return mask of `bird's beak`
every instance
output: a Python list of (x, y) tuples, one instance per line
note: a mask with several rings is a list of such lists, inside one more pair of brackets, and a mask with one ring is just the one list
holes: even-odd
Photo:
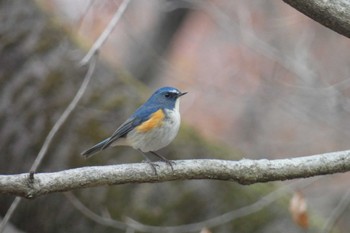
[(179, 94), (178, 93), (178, 97), (180, 97), (188, 93), (189, 92), (183, 92)]

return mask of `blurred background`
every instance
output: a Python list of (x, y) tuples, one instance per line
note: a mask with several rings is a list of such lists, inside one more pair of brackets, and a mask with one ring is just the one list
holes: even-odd
[[(322, 26), (280, 1), (228, 1), (138, 0), (131, 2), (121, 20), (100, 51), (98, 64), (86, 93), (70, 118), (57, 134), (39, 171), (55, 171), (84, 166), (140, 162), (143, 156), (128, 147), (107, 150), (89, 160), (83, 160), (79, 153), (109, 135), (156, 89), (162, 86), (173, 86), (188, 93), (181, 101), (182, 125), (178, 137), (171, 145), (159, 152), (171, 159), (213, 158), (237, 160), (242, 158), (259, 159), (288, 158), (349, 149), (350, 133), (349, 117), (350, 113), (350, 44), (348, 39)], [(79, 66), (79, 62), (104, 29), (120, 5), (119, 0), (41, 0), (35, 1), (13, 0), (0, 0), (0, 174), (22, 173), (29, 170), (47, 134), (77, 91), (87, 69)], [(84, 205), (99, 215), (121, 221), (131, 218), (144, 224), (159, 226), (175, 226), (204, 221), (252, 204), (291, 182), (277, 182), (244, 186), (226, 182), (204, 180), (115, 186), (80, 190), (74, 193)], [(307, 205), (308, 226), (293, 221), (288, 205), (296, 189), (290, 187), (270, 204), (247, 216), (226, 220), (223, 215), (215, 225), (203, 223), (199, 229), (191, 232), (204, 232), (204, 226), (211, 232), (319, 232), (337, 209), (340, 200), (347, 200), (349, 173), (320, 177), (311, 184), (309, 178), (301, 181), (310, 183), (298, 189)], [(53, 194), (33, 200), (24, 200), (11, 220), (13, 228), (7, 232), (125, 232), (89, 219), (61, 194)], [(348, 232), (350, 212), (345, 207), (332, 232)], [(0, 200), (0, 215), (4, 216), (14, 197), (1, 195)]]

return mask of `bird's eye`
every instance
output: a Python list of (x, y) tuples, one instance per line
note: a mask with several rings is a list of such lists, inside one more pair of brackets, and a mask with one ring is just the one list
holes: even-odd
[(167, 98), (169, 98), (171, 96), (170, 93), (166, 93), (165, 96)]

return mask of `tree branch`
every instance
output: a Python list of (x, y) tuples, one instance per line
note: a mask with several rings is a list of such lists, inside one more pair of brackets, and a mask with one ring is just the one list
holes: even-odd
[[(46, 138), (34, 162), (33, 163), (29, 173), (29, 179), (34, 180), (34, 174), (40, 165), (42, 161), (46, 155), (49, 147), (53, 139), (59, 130), (76, 107), (81, 98), (85, 92), (89, 83), (94, 72), (97, 58), (92, 57), (86, 74), (81, 85), (76, 94), (70, 103), (57, 121), (52, 128)], [(0, 223), (0, 233), (4, 232), (6, 226), (11, 217), (21, 202), (21, 198), (17, 196), (12, 203), (9, 209)]]
[(301, 0), (283, 0), (283, 1), (299, 11), (309, 17), (321, 24), (329, 28), (334, 31), (339, 33), (349, 38), (350, 38), (350, 1), (346, 0), (307, 0), (309, 1)]
[(332, 211), (331, 210), (330, 216), (324, 224), (324, 226), (321, 233), (331, 233), (336, 223), (340, 216), (342, 216), (348, 207), (350, 203), (350, 189), (348, 189), (336, 206)]
[(123, 1), (113, 16), (111, 20), (108, 24), (107, 26), (99, 37), (92, 46), (88, 52), (81, 61), (80, 63), (82, 66), (87, 64), (93, 55), (96, 54), (108, 38), (124, 13), (130, 1), (131, 0), (123, 0)]
[(187, 224), (171, 226), (157, 226), (144, 224), (126, 216), (124, 222), (113, 219), (109, 217), (104, 217), (95, 213), (88, 208), (76, 197), (70, 192), (64, 193), (67, 198), (73, 206), (89, 219), (101, 225), (123, 230), (127, 231), (129, 229), (134, 230), (134, 232), (155, 233), (171, 232), (172, 233), (179, 233), (198, 232), (205, 227), (210, 228), (220, 226), (233, 221), (257, 212), (270, 205), (283, 196), (289, 195), (287, 194), (295, 189), (299, 190), (304, 188), (315, 182), (318, 178), (314, 179), (310, 179), (306, 181), (300, 180), (285, 185), (281, 185), (275, 190), (262, 197), (255, 202), (213, 217), (202, 221)]
[(157, 169), (158, 175), (155, 175), (151, 167), (147, 163), (127, 164), (104, 166), (84, 167), (50, 173), (37, 173), (34, 180), (30, 180), (27, 173), (15, 175), (0, 175), (0, 193), (22, 196), (28, 198), (33, 198), (50, 193), (68, 191), (76, 189), (100, 186), (105, 185), (112, 185), (130, 183), (141, 183), (160, 182), (176, 180), (209, 179), (233, 181), (243, 184), (253, 184), (253, 183), (302, 178), (320, 175), (331, 174), (350, 171), (350, 151), (343, 151), (310, 156), (287, 159), (269, 160), (266, 159), (256, 160), (243, 159), (239, 161), (217, 160), (213, 159), (199, 160), (179, 160), (174, 163), (174, 173), (170, 167), (159, 161)]

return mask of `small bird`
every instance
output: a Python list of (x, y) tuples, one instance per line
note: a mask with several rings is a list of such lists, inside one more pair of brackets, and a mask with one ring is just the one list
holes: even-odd
[(151, 165), (153, 170), (157, 174), (154, 164), (147, 157), (146, 153), (149, 152), (156, 156), (163, 161), (170, 165), (173, 171), (172, 163), (167, 159), (161, 155), (155, 152), (156, 151), (168, 145), (177, 135), (180, 126), (181, 116), (180, 118), (179, 107), (180, 97), (188, 93), (186, 92), (181, 92), (177, 89), (172, 87), (162, 87), (154, 92), (150, 98), (141, 106), (109, 137), (95, 145), (89, 149), (81, 153), (81, 155), (87, 158), (98, 152), (103, 150), (111, 146), (130, 146), (137, 150), (141, 151), (145, 157), (146, 161)]

